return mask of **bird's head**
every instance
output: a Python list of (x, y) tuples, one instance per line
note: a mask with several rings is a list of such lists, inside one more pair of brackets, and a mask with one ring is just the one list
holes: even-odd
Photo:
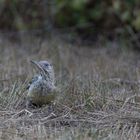
[(39, 74), (41, 74), (41, 75), (45, 77), (43, 78), (49, 78), (53, 83), (54, 81), (54, 71), (53, 67), (51, 63), (47, 61), (39, 61), (39, 62), (31, 60), (31, 63), (35, 65), (38, 70)]

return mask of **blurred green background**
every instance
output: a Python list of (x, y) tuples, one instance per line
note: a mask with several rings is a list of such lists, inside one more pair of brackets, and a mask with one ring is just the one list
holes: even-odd
[(44, 0), (6, 0), (0, 0), (0, 30), (31, 30), (38, 29), (49, 30), (53, 28), (66, 29), (70, 29), (73, 33), (73, 31), (81, 34), (86, 34), (88, 37), (96, 33), (103, 34), (101, 33), (114, 34), (118, 34), (120, 33), (127, 34), (129, 28), (135, 33), (138, 33), (140, 30), (140, 0), (105, 0), (107, 1), (99, 0), (54, 0), (50, 1)]

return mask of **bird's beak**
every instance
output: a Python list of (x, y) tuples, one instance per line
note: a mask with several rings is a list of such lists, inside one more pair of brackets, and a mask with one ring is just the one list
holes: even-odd
[(38, 68), (39, 70), (44, 71), (43, 69), (38, 62), (31, 60), (30, 62)]
[(40, 69), (40, 64), (39, 66), (38, 62), (31, 60), (30, 62), (38, 68)]
[(38, 66), (38, 63), (36, 61), (30, 60), (31, 63), (37, 66)]
[(45, 72), (41, 65), (36, 61), (31, 60), (30, 62), (35, 65), (38, 69), (38, 70), (44, 74), (45, 74)]

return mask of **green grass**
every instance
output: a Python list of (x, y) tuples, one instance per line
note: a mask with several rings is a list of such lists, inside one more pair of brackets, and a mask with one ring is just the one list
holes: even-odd
[[(15, 42), (14, 43), (4, 39), (0, 43), (0, 101), (0, 139), (19, 140), (25, 139), (32, 140), (44, 140), (48, 139), (67, 140), (118, 140), (118, 139), (125, 140), (140, 140), (140, 108), (139, 81), (140, 77), (139, 54), (128, 50), (116, 48), (112, 49), (113, 44), (109, 44), (109, 48), (106, 43), (104, 47), (96, 48), (82, 47), (69, 44), (57, 38), (46, 40), (39, 44), (39, 39), (35, 38), (23, 38), (21, 43)], [(53, 111), (50, 115), (48, 111), (48, 105), (41, 108), (33, 109), (26, 109), (26, 95), (27, 93), (26, 88), (30, 79), (33, 75), (34, 71), (30, 64), (29, 60), (51, 60), (55, 68), (56, 80), (56, 84), (60, 92), (53, 107)], [(99, 43), (98, 46), (104, 45)]]

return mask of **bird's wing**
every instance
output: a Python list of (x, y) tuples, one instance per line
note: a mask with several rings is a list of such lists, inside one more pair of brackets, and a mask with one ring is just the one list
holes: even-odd
[(29, 89), (31, 84), (32, 84), (36, 81), (38, 80), (38, 75), (37, 75), (33, 77), (29, 83), (27, 87), (27, 91)]

